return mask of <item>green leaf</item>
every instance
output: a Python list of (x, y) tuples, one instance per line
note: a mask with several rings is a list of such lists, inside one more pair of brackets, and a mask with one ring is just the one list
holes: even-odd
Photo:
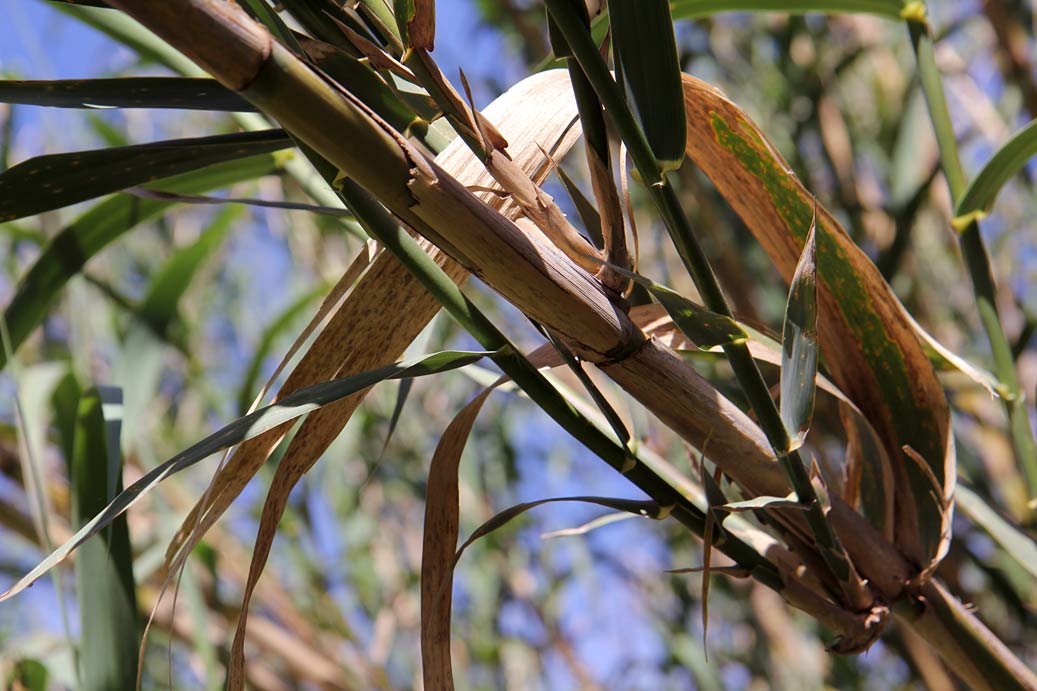
[(1037, 579), (1037, 543), (994, 510), (977, 494), (968, 488), (959, 484), (955, 490), (956, 503), (963, 513), (981, 528), (1030, 575)]
[(147, 108), (247, 112), (257, 111), (254, 106), (213, 79), (202, 78), (152, 77), (127, 77), (123, 78), (39, 81), (0, 81), (0, 102), (63, 108)]
[(783, 326), (780, 386), (780, 415), (790, 438), (789, 452), (802, 445), (810, 425), (815, 397), (818, 353), (817, 336), (817, 323), (816, 244), (816, 210), (805, 243), (791, 283)]
[(686, 123), (681, 73), (668, 0), (610, 0), (609, 8), (617, 75), (626, 88), (631, 107), (638, 119), (651, 149), (663, 172), (679, 168), (684, 158), (686, 134)]
[(242, 7), (259, 22), (264, 25), (277, 40), (301, 57), (305, 55), (294, 34), (279, 16), (265, 0), (242, 0)]
[[(945, 554), (950, 536), (948, 504), (956, 476), (956, 459), (950, 437), (950, 413), (942, 387), (903, 308), (872, 262), (827, 210), (816, 205), (816, 247), (818, 304), (818, 340), (830, 378), (859, 408), (882, 439), (893, 468), (896, 524), (893, 534), (898, 547), (923, 569), (933, 566)], [(684, 77), (688, 119), (688, 156), (709, 178), (755, 236), (785, 280), (792, 281), (815, 210), (815, 201), (756, 124), (740, 109), (711, 86), (692, 77)], [(906, 455), (905, 446), (916, 450), (927, 470)], [(933, 477), (941, 490), (934, 494)]]
[[(178, 307), (181, 299), (199, 270), (221, 247), (233, 222), (239, 214), (236, 208), (231, 207), (222, 211), (195, 242), (174, 252), (154, 277), (138, 310), (138, 316), (161, 336), (167, 336), (171, 325), (181, 322)], [(174, 340), (178, 340), (182, 334), (176, 334)]]
[(456, 369), (496, 354), (495, 352), (441, 351), (417, 361), (405, 362), (303, 388), (273, 404), (242, 417), (155, 467), (123, 491), (106, 507), (29, 573), (0, 596), (0, 602), (13, 597), (28, 587), (49, 570), (66, 559), (73, 550), (106, 527), (164, 479), (207, 458), (213, 454), (255, 437), (271, 429), (385, 380), (432, 375)]
[(404, 134), (413, 129), (416, 134), (423, 135), (427, 131), (428, 123), (416, 114), (413, 108), (402, 100), (400, 94), (392, 89), (368, 64), (332, 46), (313, 42), (317, 47), (309, 52), (317, 59), (318, 67), (342, 85), (396, 129)]
[(108, 8), (84, 6), (62, 3), (55, 8), (99, 31), (136, 52), (143, 60), (161, 64), (185, 76), (207, 76), (192, 60), (181, 53), (148, 29), (125, 13)]
[(56, 209), (134, 186), (193, 171), (218, 163), (240, 159), (292, 147), (292, 140), (281, 130), (266, 130), (160, 142), (36, 157), (23, 162), (0, 174), (0, 223)]
[(672, 0), (670, 4), (674, 19), (704, 17), (723, 12), (778, 12), (792, 14), (815, 13), (863, 13), (879, 15), (894, 19), (901, 19), (904, 6), (903, 0)]
[(365, 28), (353, 18), (357, 15), (345, 12), (342, 6), (331, 0), (280, 0), (279, 5), (285, 8), (310, 35), (344, 49), (350, 49), (350, 45), (338, 23), (340, 23), (361, 34), (365, 33)]
[(659, 302), (670, 316), (677, 327), (700, 349), (707, 350), (716, 346), (743, 343), (749, 339), (748, 333), (734, 320), (729, 317), (712, 312), (665, 286), (658, 284), (639, 274), (631, 272), (608, 263), (609, 268), (645, 287)]
[[(119, 516), (83, 544), (75, 564), (76, 586), (79, 603), (82, 636), (78, 658), (82, 687), (89, 690), (128, 689), (135, 687), (139, 644), (137, 606), (128, 528), (125, 516)], [(122, 490), (122, 458), (119, 449), (119, 433), (122, 410), (122, 398), (120, 389), (106, 387), (88, 392), (80, 399), (71, 460), (72, 522), (74, 528), (83, 527)]]
[(1008, 141), (994, 154), (968, 186), (957, 205), (952, 223), (959, 231), (964, 230), (971, 222), (979, 219), (989, 211), (997, 195), (1006, 182), (1019, 173), (1030, 158), (1037, 154), (1037, 120), (1033, 120)]
[[(90, 259), (110, 243), (135, 226), (159, 215), (171, 207), (174, 202), (142, 199), (127, 195), (116, 195), (94, 206), (53, 238), (33, 265), (20, 280), (15, 294), (4, 314), (14, 351), (43, 320), (68, 280), (79, 272)], [(172, 177), (161, 181), (162, 190), (187, 194), (202, 193), (259, 177), (276, 170), (282, 155), (264, 154), (239, 161), (214, 165), (195, 172)], [(6, 365), (7, 357), (0, 351), (0, 370)]]
[(28, 658), (22, 658), (15, 663), (7, 675), (5, 689), (24, 689), (24, 691), (48, 691), (49, 671), (39, 660)]
[(585, 230), (598, 249), (604, 247), (604, 241), (601, 230), (601, 219), (598, 211), (582, 191), (564, 170), (559, 166), (556, 171), (560, 180), (565, 187), (577, 211)]

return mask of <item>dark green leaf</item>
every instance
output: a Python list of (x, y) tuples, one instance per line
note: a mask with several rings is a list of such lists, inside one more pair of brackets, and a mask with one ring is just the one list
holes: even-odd
[(675, 325), (694, 343), (702, 350), (707, 350), (715, 346), (742, 343), (748, 340), (749, 336), (741, 326), (731, 318), (710, 311), (667, 287), (658, 284), (643, 276), (610, 264), (609, 268), (645, 287), (659, 302), (671, 317)]
[(616, 68), (627, 90), (631, 107), (639, 121), (654, 155), (663, 171), (679, 169), (684, 157), (686, 134), (686, 123), (681, 73), (668, 0), (611, 0), (609, 4)]
[[(51, 240), (35, 263), (21, 279), (14, 295), (4, 314), (13, 347), (15, 351), (43, 319), (68, 280), (82, 269), (88, 260), (125, 232), (167, 210), (174, 203), (166, 201), (144, 200), (129, 195), (117, 195), (96, 205)], [(214, 165), (195, 172), (172, 177), (161, 181), (163, 190), (188, 194), (205, 192), (259, 177), (275, 170), (280, 156), (265, 154), (238, 161)], [(0, 370), (6, 363), (6, 357), (0, 351)]]
[(597, 210), (576, 184), (560, 166), (556, 170), (572, 201), (588, 235), (599, 249), (605, 246), (601, 230), (601, 220)]
[[(139, 644), (136, 595), (128, 528), (125, 516), (119, 516), (83, 544), (75, 564), (76, 584), (79, 603), (82, 636), (78, 658), (82, 688), (91, 690), (128, 689), (135, 687)], [(73, 527), (78, 528), (88, 524), (93, 515), (103, 510), (122, 489), (122, 461), (119, 443), (122, 409), (122, 395), (119, 389), (105, 387), (89, 391), (80, 399), (75, 432), (71, 468)]]
[(211, 165), (284, 149), (293, 145), (290, 139), (282, 130), (266, 130), (160, 142), (36, 157), (19, 164), (0, 174), (0, 223), (59, 208), (131, 187), (200, 169)]
[(180, 321), (179, 303), (194, 277), (203, 264), (217, 252), (225, 239), (232, 223), (238, 215), (236, 208), (224, 209), (195, 242), (174, 252), (153, 278), (147, 293), (138, 310), (138, 316), (159, 335), (167, 336), (171, 325)]
[(222, 86), (215, 79), (164, 77), (128, 77), (124, 78), (40, 81), (0, 81), (0, 102), (64, 108), (150, 108), (252, 112), (257, 109), (238, 95)]

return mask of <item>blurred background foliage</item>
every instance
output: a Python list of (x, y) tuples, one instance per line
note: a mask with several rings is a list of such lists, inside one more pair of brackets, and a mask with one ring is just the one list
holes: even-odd
[[(127, 233), (88, 263), (0, 377), (0, 585), (7, 587), (46, 555), (40, 520), (55, 545), (70, 535), (70, 489), (59, 428), (69, 421), (54, 392), (71, 372), (80, 385), (122, 386), (125, 404), (121, 443), (129, 481), (242, 413), (361, 245), (331, 216), (234, 204), (183, 204)], [(677, 526), (631, 518), (576, 535), (550, 536), (603, 515), (601, 508), (556, 503), (535, 510), (473, 545), (460, 562), (455, 588), (454, 659), (460, 688), (743, 689), (952, 689), (956, 684), (928, 648), (896, 626), (863, 657), (826, 655), (826, 632), (759, 583), (715, 577), (709, 592), (709, 636), (704, 640), (701, 576), (665, 572), (702, 563), (701, 545)], [(768, 133), (797, 174), (875, 261), (913, 315), (952, 350), (980, 364), (990, 360), (949, 221), (950, 206), (905, 27), (876, 17), (730, 14), (676, 24), (683, 70), (718, 86)], [(377, 387), (334, 445), (294, 492), (254, 603), (249, 636), (248, 682), (256, 689), (406, 689), (419, 685), (418, 581), (426, 472), (441, 431), (490, 374), (467, 370)], [(1010, 135), (1036, 116), (1034, 8), (1022, 0), (964, 0), (931, 4), (941, 66), (967, 173), (973, 174)], [(227, 648), (275, 455), (188, 563), (175, 601), (169, 592), (158, 607), (145, 653), (143, 688), (221, 688)], [(630, 495), (632, 490), (516, 393), (495, 393), (475, 427), (461, 466), (462, 534), (514, 503), (570, 494)], [(542, 3), (523, 0), (440, 0), (436, 57), (449, 77), (464, 68), (480, 107), (540, 64), (549, 53)], [(237, 130), (230, 117), (192, 111), (104, 110), (72, 111), (0, 104), (0, 167), (35, 155)], [(0, 31), (0, 70), (5, 78), (35, 79), (168, 74), (167, 70), (88, 28), (50, 3), (1, 0), (8, 21)], [(74, 649), (91, 631), (81, 631), (71, 568), (0, 607), (0, 683), (26, 689), (75, 687)], [(938, 573), (1029, 666), (1037, 666), (1037, 585), (1025, 569), (959, 510), (952, 549)], [(1000, 287), (1000, 305), (1026, 394), (1037, 398), (1037, 255), (1035, 166), (1029, 165), (1002, 193), (984, 228)], [(740, 319), (779, 330), (787, 289), (761, 249), (705, 179), (689, 165), (681, 170), (681, 197)], [(998, 402), (960, 373), (946, 373), (963, 484), (1018, 522), (1031, 515)], [(216, 457), (162, 484), (128, 514), (141, 617), (156, 607), (164, 548), (217, 466)], [(43, 244), (89, 204), (0, 225), (0, 302), (6, 303)], [(643, 272), (689, 295), (695, 294), (651, 212), (637, 210)], [(643, 444), (692, 472), (688, 449), (605, 382)], [(276, 174), (229, 188), (229, 197), (308, 201), (292, 177)], [(467, 291), (527, 346), (540, 340), (523, 316), (476, 284)], [(412, 353), (476, 346), (450, 319), (439, 317), (413, 346)], [(812, 451), (842, 453), (842, 441), (822, 435), (838, 427), (838, 408), (819, 402)], [(729, 368), (712, 355), (700, 355), (700, 369), (737, 401)], [(565, 167), (580, 178), (581, 156), (571, 156)], [(548, 189), (563, 205), (569, 202), (554, 179)]]

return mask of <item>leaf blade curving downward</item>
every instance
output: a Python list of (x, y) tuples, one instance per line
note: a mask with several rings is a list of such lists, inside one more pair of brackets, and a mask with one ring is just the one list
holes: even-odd
[(79, 545), (102, 530), (165, 478), (203, 460), (214, 453), (257, 436), (262, 433), (385, 380), (436, 374), (465, 366), (493, 354), (488, 352), (443, 351), (412, 362), (393, 365), (300, 389), (277, 402), (240, 418), (157, 466), (116, 496), (106, 508), (89, 521), (71, 538), (0, 596), (0, 602), (18, 594), (67, 557)]
[[(896, 505), (895, 543), (923, 572), (940, 560), (949, 545), (949, 506), (956, 475), (954, 450), (949, 435), (949, 409), (940, 384), (906, 312), (873, 264), (825, 209), (818, 206), (816, 224), (816, 256), (818, 276), (818, 341), (833, 381), (850, 397), (875, 427), (892, 462)], [(756, 125), (734, 104), (706, 83), (685, 75), (684, 82), (688, 129), (687, 152), (742, 218), (786, 280), (792, 280), (813, 214), (814, 200)], [(921, 456), (940, 486), (941, 497), (933, 497), (930, 478), (901, 449), (907, 444)]]

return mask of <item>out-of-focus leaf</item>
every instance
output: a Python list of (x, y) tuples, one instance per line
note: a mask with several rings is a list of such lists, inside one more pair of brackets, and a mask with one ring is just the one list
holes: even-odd
[(293, 142), (281, 129), (256, 132), (245, 132), (70, 153), (40, 156), (23, 162), (0, 174), (0, 223), (56, 209), (134, 186), (198, 170), (214, 164), (242, 159), (291, 147)]
[(674, 19), (704, 17), (723, 12), (778, 12), (792, 14), (815, 13), (868, 13), (895, 19), (900, 19), (905, 4), (904, 0), (671, 0), (671, 6)]
[(981, 528), (1010, 556), (1030, 575), (1037, 579), (1037, 543), (992, 508), (977, 493), (959, 484), (954, 492), (957, 505), (962, 511), (967, 516)]
[[(904, 309), (873, 264), (825, 209), (817, 206), (816, 253), (818, 284), (818, 339), (832, 380), (859, 408), (879, 433), (890, 458), (895, 480), (896, 520), (895, 539), (901, 550), (925, 571), (940, 560), (948, 547), (950, 514), (947, 510), (956, 477), (954, 452), (949, 433), (949, 410), (941, 386)], [(814, 214), (815, 201), (753, 121), (714, 88), (692, 77), (684, 76), (685, 98), (688, 120), (688, 153), (749, 227), (785, 279), (791, 282)], [(928, 474), (905, 454), (904, 445), (914, 449), (928, 466)], [(935, 497), (930, 477), (936, 478), (940, 495)]]
[(610, 22), (618, 76), (627, 90), (631, 107), (639, 121), (649, 144), (663, 172), (679, 168), (684, 158), (686, 129), (681, 73), (668, 0), (609, 0)]
[(1037, 154), (1037, 120), (1033, 120), (1015, 135), (996, 152), (971, 182), (957, 205), (952, 223), (959, 231), (964, 230), (972, 222), (979, 219), (987, 213), (1004, 184), (1021, 171), (1029, 159)]
[(0, 80), (0, 102), (64, 108), (143, 108), (251, 112), (257, 111), (254, 106), (213, 79), (165, 77), (125, 77), (121, 78), (39, 81)]
[(275, 318), (264, 331), (258, 343), (252, 350), (252, 355), (238, 394), (238, 410), (241, 415), (247, 414), (256, 394), (256, 386), (264, 361), (269, 355), (277, 338), (286, 332), (299, 317), (314, 301), (327, 294), (331, 286), (327, 284), (321, 284), (300, 296)]
[(384, 380), (435, 374), (465, 366), (493, 354), (485, 352), (444, 351), (429, 356), (417, 362), (402, 363), (303, 388), (273, 404), (238, 419), (151, 470), (116, 497), (106, 508), (87, 523), (68, 541), (51, 554), (28, 574), (0, 596), (0, 601), (8, 599), (28, 587), (42, 575), (65, 559), (77, 547), (107, 526), (165, 478), (201, 461), (212, 454), (259, 435), (266, 431)]
[(811, 421), (815, 397), (818, 353), (816, 325), (817, 319), (817, 297), (815, 252), (816, 218), (815, 214), (790, 286), (783, 327), (780, 387), (780, 414), (790, 439), (789, 452), (802, 446)]
[[(78, 657), (82, 689), (97, 690), (134, 688), (136, 681), (139, 640), (134, 574), (128, 528), (125, 516), (119, 516), (82, 545), (75, 566), (82, 635)], [(122, 457), (119, 448), (119, 433), (122, 411), (122, 398), (120, 389), (107, 387), (86, 392), (80, 399), (70, 467), (73, 497), (72, 522), (75, 529), (87, 525), (93, 516), (104, 509), (122, 489)]]
[(237, 209), (231, 208), (222, 211), (194, 243), (175, 251), (155, 275), (138, 310), (138, 316), (160, 335), (167, 335), (172, 324), (180, 322), (179, 303), (200, 268), (218, 252), (238, 214)]
[(6, 678), (5, 688), (13, 691), (21, 689), (25, 691), (48, 691), (49, 671), (38, 659), (23, 658), (17, 661), (10, 670)]
[[(168, 201), (144, 200), (129, 195), (116, 195), (94, 206), (53, 238), (18, 284), (16, 292), (4, 314), (13, 347), (15, 351), (42, 321), (68, 280), (79, 272), (92, 257), (125, 232), (169, 209), (174, 204)], [(201, 170), (162, 180), (160, 184), (165, 191), (187, 194), (201, 193), (257, 178), (276, 170), (283, 155), (264, 154), (242, 160), (210, 166)], [(6, 364), (6, 357), (0, 351), (0, 369)]]
[(144, 60), (164, 65), (185, 76), (207, 76), (195, 63), (127, 14), (107, 8), (84, 6), (80, 3), (74, 4), (62, 3), (55, 6), (62, 12), (105, 34), (117, 42), (130, 48)]

